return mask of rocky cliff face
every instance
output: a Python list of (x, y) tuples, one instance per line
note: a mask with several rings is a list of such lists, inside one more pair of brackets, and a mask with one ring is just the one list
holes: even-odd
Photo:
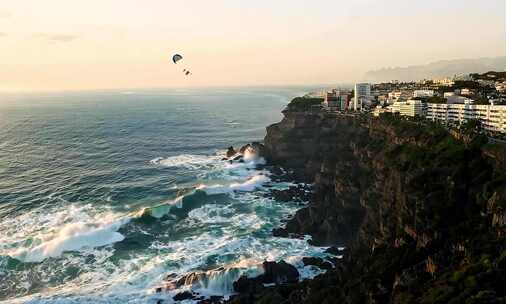
[(298, 171), (305, 180), (314, 183), (315, 196), (309, 206), (299, 211), (286, 225), (286, 232), (312, 235), (314, 243), (321, 245), (344, 245), (351, 248), (347, 261), (340, 267), (312, 281), (295, 286), (285, 299), (290, 304), (290, 294), (295, 293), (301, 302), (382, 303), (463, 303), (482, 303), (479, 301), (506, 301), (504, 291), (497, 284), (506, 283), (505, 225), (506, 189), (505, 147), (486, 145), (482, 136), (475, 136), (463, 143), (440, 127), (423, 122), (407, 122), (394, 117), (375, 119), (365, 117), (303, 112), (286, 112), (281, 122), (268, 127), (265, 140), (266, 156), (270, 162)]

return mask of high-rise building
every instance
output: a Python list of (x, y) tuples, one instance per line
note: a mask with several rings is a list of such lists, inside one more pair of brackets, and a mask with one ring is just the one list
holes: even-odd
[(368, 104), (371, 100), (371, 85), (368, 83), (359, 83), (355, 84), (355, 92), (353, 106), (353, 110), (356, 111), (361, 110), (364, 104)]

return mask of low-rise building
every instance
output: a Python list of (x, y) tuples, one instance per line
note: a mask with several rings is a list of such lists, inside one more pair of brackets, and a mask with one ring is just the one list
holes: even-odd
[(413, 95), (413, 97), (418, 98), (424, 98), (433, 97), (434, 95), (434, 90), (414, 90)]
[(347, 110), (349, 109), (350, 97), (350, 93), (347, 91), (337, 90), (335, 89), (326, 93), (324, 98), (323, 105), (327, 110), (332, 111), (342, 111)]
[(385, 107), (385, 108), (379, 105), (378, 106), (377, 105), (373, 111), (373, 116), (378, 117), (382, 114), (384, 113), (391, 112), (391, 109), (387, 107)]
[(434, 80), (434, 83), (441, 86), (450, 86), (454, 84), (455, 83), (452, 79), (448, 78), (443, 78), (445, 79), (438, 79)]
[(391, 109), (392, 113), (398, 113), (402, 116), (410, 116), (408, 117), (423, 116), (424, 114), (424, 104), (422, 101), (418, 100), (409, 100), (405, 101), (400, 101), (394, 102)]
[(455, 95), (451, 95), (445, 97), (447, 101), (448, 104), (463, 104), (467, 102), (472, 102), (472, 100), (466, 97), (462, 96)]

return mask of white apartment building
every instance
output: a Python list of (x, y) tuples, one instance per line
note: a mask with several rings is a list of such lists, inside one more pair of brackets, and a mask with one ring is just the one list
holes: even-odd
[(392, 113), (398, 113), (402, 116), (407, 116), (412, 117), (419, 116), (423, 116), (424, 112), (424, 104), (422, 101), (418, 100), (408, 100), (404, 102), (402, 101), (398, 101), (394, 102), (394, 103), (391, 108), (390, 107)]
[(371, 99), (371, 85), (368, 83), (357, 83), (356, 85), (355, 83), (353, 106), (353, 111), (357, 111), (362, 109), (363, 105), (369, 103)]
[(506, 133), (506, 105), (476, 105), (469, 101), (462, 104), (440, 104), (428, 103), (427, 106), (426, 118), (435, 121), (439, 121), (448, 124), (460, 124), (465, 122), (470, 119), (476, 119), (481, 121), (482, 125), (485, 130), (496, 132)]
[(422, 98), (433, 97), (434, 95), (434, 90), (414, 90), (413, 95), (413, 97), (418, 98)]

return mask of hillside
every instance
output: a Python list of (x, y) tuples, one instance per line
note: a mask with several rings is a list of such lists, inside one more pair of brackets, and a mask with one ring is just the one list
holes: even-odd
[(394, 80), (407, 81), (427, 79), (437, 79), (459, 75), (472, 73), (484, 73), (490, 71), (504, 71), (506, 67), (506, 56), (501, 57), (470, 59), (446, 60), (434, 62), (424, 65), (417, 65), (402, 67), (385, 68), (368, 72), (364, 75), (364, 79), (370, 81), (377, 81), (377, 82)]

